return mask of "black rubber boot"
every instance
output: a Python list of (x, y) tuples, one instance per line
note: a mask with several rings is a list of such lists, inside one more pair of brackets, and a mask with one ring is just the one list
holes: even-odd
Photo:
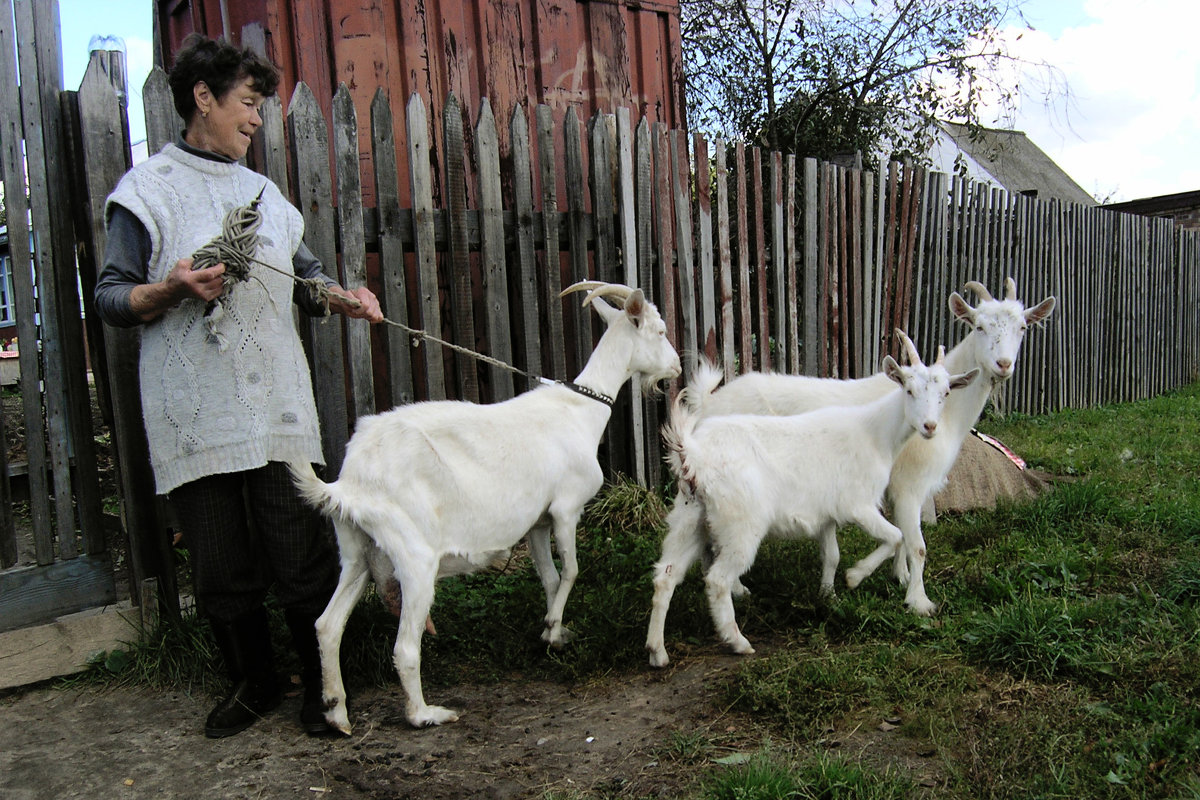
[(333, 729), (325, 719), (322, 691), (322, 674), (319, 647), (315, 630), (316, 615), (288, 608), (284, 614), (292, 635), (293, 643), (301, 662), (301, 678), (304, 689), (303, 700), (300, 713), (300, 723), (305, 732), (314, 737), (331, 733)]
[(280, 705), (282, 696), (274, 666), (266, 608), (258, 608), (231, 622), (226, 622), (210, 619), (210, 624), (225, 661), (232, 688), (230, 694), (209, 713), (205, 724), (205, 735), (210, 738), (222, 738), (237, 734)]

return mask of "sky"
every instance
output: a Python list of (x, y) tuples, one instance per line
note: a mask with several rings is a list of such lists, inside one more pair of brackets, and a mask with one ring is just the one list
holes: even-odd
[[(1195, 33), (1200, 30), (1200, 1), (1184, 0), (1030, 0), (1024, 4), (1025, 18), (1035, 30), (1012, 26), (1007, 33), (1013, 53), (1031, 61), (1043, 61), (1056, 66), (1060, 77), (1049, 87), (1041, 75), (1028, 75), (1020, 83), (1028, 88), (1014, 119), (1001, 122), (1025, 133), (1086, 191), (1101, 200), (1113, 202), (1200, 190), (1200, 52)], [(89, 42), (93, 35), (122, 37), (126, 42), (131, 110), (131, 136), (134, 142), (145, 137), (140, 101), (141, 87), (152, 65), (151, 0), (60, 0), (65, 87), (76, 89), (87, 66)]]

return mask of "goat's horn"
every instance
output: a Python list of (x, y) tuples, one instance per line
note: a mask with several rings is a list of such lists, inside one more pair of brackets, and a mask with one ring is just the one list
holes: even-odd
[(606, 284), (600, 281), (581, 281), (571, 285), (560, 291), (560, 298), (564, 297), (568, 294), (579, 291), (589, 291)]
[(904, 348), (910, 366), (922, 363), (920, 356), (915, 345), (909, 336), (903, 331), (897, 328), (895, 331), (896, 336), (901, 342)]
[(1006, 300), (1017, 300), (1016, 289), (1016, 285), (1014, 280), (1012, 277), (1008, 277), (1005, 282), (1006, 292)]
[(972, 291), (983, 301), (991, 301), (993, 298), (988, 290), (981, 283), (974, 281), (969, 281), (964, 284), (964, 288)]
[(583, 304), (588, 305), (591, 301), (597, 297), (608, 296), (614, 296), (623, 301), (627, 300), (634, 291), (632, 288), (619, 284), (607, 284), (592, 290), (584, 299)]
[(940, 365), (944, 363), (945, 355), (945, 349), (944, 345), (939, 345), (937, 357), (935, 361), (935, 365)]

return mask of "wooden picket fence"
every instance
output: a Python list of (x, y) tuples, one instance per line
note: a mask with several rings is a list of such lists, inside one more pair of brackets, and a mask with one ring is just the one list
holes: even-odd
[[(569, 109), (560, 124), (549, 107), (518, 108), (509, 120), (496, 120), (488, 103), (466, 111), (452, 97), (440, 113), (444, 140), (430, 141), (429, 108), (414, 94), (398, 114), (381, 91), (368, 109), (356, 109), (345, 86), (333, 97), (333, 118), (326, 120), (308, 87), (299, 84), (286, 105), (270, 99), (254, 163), (302, 209), (308, 245), (332, 275), (348, 288), (367, 284), (381, 297), (388, 318), (509, 364), (517, 373), (480, 362), (438, 344), (415, 342), (400, 328), (331, 318), (302, 325), (312, 361), (326, 459), (335, 474), (355, 419), (385, 406), (444, 397), (496, 402), (531, 387), (536, 377), (572, 378), (582, 366), (600, 333), (599, 323), (558, 291), (575, 280), (594, 279), (639, 285), (658, 306), (689, 373), (698, 355), (719, 360), (729, 375), (754, 369), (839, 377), (869, 375), (895, 346), (892, 329), (905, 329), (927, 356), (964, 335), (946, 308), (948, 295), (975, 279), (999, 294), (1010, 276), (1027, 305), (1053, 294), (1061, 302), (1044, 328), (1029, 331), (1015, 375), (996, 398), (1007, 410), (1035, 413), (1147, 398), (1196, 379), (1200, 328), (1200, 234), (1175, 230), (1171, 222), (1016, 196), (988, 186), (894, 163), (877, 172), (849, 169), (634, 120), (627, 108), (584, 121)], [(134, 576), (158, 576), (168, 598), (174, 589), (171, 556), (147, 463), (136, 383), (137, 335), (87, 321), (92, 372), (111, 409), (120, 467), (121, 522), (131, 539)], [(75, 214), (54, 220), (54, 241), (77, 242), (84, 307), (104, 245), (103, 202), (130, 162), (126, 119), (103, 63), (95, 59), (78, 92), (64, 95), (64, 138), (73, 146)], [(621, 399), (601, 451), (607, 467), (655, 486), (662, 480), (658, 433), (663, 401), (632, 388)], [(83, 353), (77, 339), (57, 347), (56, 336), (80, 336), (71, 296), (38, 308), (30, 285), (21, 315), (41, 314), (42, 327), (21, 341), (41, 341), (45, 398), (75, 396), (49, 364), (60, 352)], [(173, 139), (180, 129), (162, 72), (156, 69), (143, 88), (150, 151)], [(70, 557), (65, 540), (93, 501), (51, 510), (48, 490), (30, 500), (36, 516), (57, 520), (60, 559)], [(376, 203), (364, 204), (360, 151), (370, 152)], [(39, 553), (56, 558), (51, 526), (43, 525)], [(35, 208), (53, 194), (48, 185), (33, 188)], [(43, 465), (40, 487), (66, 474)], [(359, 130), (370, 130), (369, 148), (360, 147)], [(406, 154), (408, 170), (398, 170), (396, 152)], [(55, 284), (67, 288), (73, 269)]]

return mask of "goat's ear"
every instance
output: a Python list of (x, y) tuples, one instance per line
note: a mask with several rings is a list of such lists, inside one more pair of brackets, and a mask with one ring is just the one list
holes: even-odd
[(903, 385), (905, 376), (902, 369), (892, 356), (886, 355), (883, 360), (883, 371), (887, 377), (898, 384)]
[(636, 327), (640, 327), (643, 318), (645, 314), (646, 304), (645, 296), (641, 289), (635, 289), (626, 300), (624, 306), (625, 313), (629, 318), (631, 323)]
[(969, 385), (980, 375), (980, 368), (975, 368), (968, 372), (950, 377), (950, 390), (962, 388)]
[(974, 324), (975, 310), (963, 297), (956, 292), (952, 292), (948, 301), (949, 308), (955, 317), (960, 320), (969, 324)]
[(1052, 295), (1037, 305), (1032, 308), (1028, 309), (1024, 312), (1024, 318), (1028, 324), (1036, 324), (1041, 322), (1048, 318), (1056, 304), (1056, 300)]

